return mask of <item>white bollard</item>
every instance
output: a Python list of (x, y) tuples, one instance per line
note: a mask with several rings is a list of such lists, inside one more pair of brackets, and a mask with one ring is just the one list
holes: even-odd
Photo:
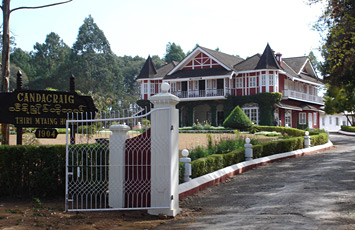
[(309, 148), (311, 144), (310, 135), (309, 137), (309, 132), (307, 131), (305, 132), (304, 141), (304, 146), (305, 148)]
[(191, 180), (192, 171), (191, 164), (191, 158), (188, 157), (189, 153), (190, 152), (186, 149), (183, 149), (181, 153), (183, 157), (181, 159), (180, 157), (180, 162), (184, 163), (184, 169), (185, 167), (184, 176), (184, 182), (187, 182)]
[(248, 161), (253, 159), (253, 155), (252, 144), (250, 144), (250, 138), (246, 138), (246, 144), (244, 144), (245, 150), (245, 160)]

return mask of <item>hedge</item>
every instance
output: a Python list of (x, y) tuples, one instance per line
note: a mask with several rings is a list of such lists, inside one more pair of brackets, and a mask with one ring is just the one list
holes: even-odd
[(300, 130), (295, 128), (290, 128), (279, 126), (257, 126), (255, 127), (261, 131), (271, 131), (269, 132), (275, 131), (280, 133), (284, 135), (285, 134), (289, 135), (287, 136), (296, 137), (303, 136), (305, 135), (305, 131), (304, 130)]
[[(192, 168), (192, 179), (215, 171), (231, 165), (239, 163), (245, 160), (244, 152), (244, 148), (242, 148), (232, 152), (224, 154), (217, 154), (198, 159), (191, 162)], [(280, 153), (288, 152), (304, 148), (304, 137), (295, 137), (287, 139), (263, 143), (263, 144), (256, 145), (252, 146), (254, 159), (272, 155)], [(321, 133), (317, 135), (310, 136), (312, 146), (324, 144), (328, 142), (328, 133)], [(286, 128), (290, 134), (299, 134), (302, 132), (296, 132), (290, 128)], [(275, 132), (275, 129), (271, 130)]]
[(23, 197), (33, 197), (64, 196), (65, 188), (65, 145), (41, 146), (8, 146), (4, 145), (0, 147), (0, 196)]
[(342, 131), (351, 132), (355, 132), (355, 127), (353, 126), (346, 126), (342, 125), (341, 128)]
[[(5, 146), (0, 146), (0, 196), (6, 196), (22, 198), (37, 197), (51, 197), (49, 198), (64, 196), (65, 190), (66, 147), (65, 145), (51, 145), (29, 146)], [(95, 159), (96, 155), (108, 150), (106, 144), (85, 144), (86, 150), (90, 150), (91, 159)], [(76, 165), (78, 162), (71, 162), (72, 165)], [(74, 157), (71, 159), (79, 160), (79, 158)], [(98, 169), (96, 173), (101, 173)]]

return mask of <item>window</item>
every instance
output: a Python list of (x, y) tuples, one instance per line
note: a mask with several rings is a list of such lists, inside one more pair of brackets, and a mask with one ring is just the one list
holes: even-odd
[(292, 127), (291, 124), (291, 117), (292, 119), (291, 115), (292, 116), (290, 111), (288, 109), (285, 114), (285, 127)]
[(274, 85), (274, 75), (273, 74), (269, 74), (269, 84), (270, 86)]
[(336, 117), (336, 126), (339, 126), (339, 119), (340, 118)]
[(212, 88), (215, 89), (217, 88), (217, 81), (218, 80), (214, 79), (212, 81)]
[(207, 89), (212, 89), (212, 81), (214, 80), (207, 80)]
[(258, 118), (257, 114), (258, 110), (256, 109), (251, 109), (250, 120), (256, 122), (257, 122)]
[(330, 115), (329, 120), (329, 125), (332, 125), (332, 117)]
[(299, 113), (299, 124), (306, 124), (306, 113)]
[(148, 93), (148, 87), (147, 83), (143, 83), (143, 93), (146, 94)]
[(342, 123), (343, 127), (344, 126), (346, 125), (346, 121), (343, 120)]
[(150, 85), (150, 93), (151, 95), (155, 94), (155, 83), (152, 82)]
[(325, 117), (322, 117), (322, 125), (325, 126)]
[(199, 81), (194, 81), (194, 90), (198, 90), (199, 87), (198, 82)]
[(176, 82), (176, 91), (181, 91), (181, 82)]
[(259, 120), (259, 109), (256, 107), (251, 107), (249, 108), (242, 108), (243, 111), (250, 120), (255, 123), (258, 124)]
[(250, 84), (249, 82), (249, 87), (256, 87), (256, 77), (254, 76), (255, 77), (251, 77), (249, 78)]
[(262, 86), (266, 86), (266, 74), (262, 74), (261, 79), (261, 84)]
[(317, 113), (313, 113), (313, 125), (317, 125)]
[(177, 83), (173, 82), (171, 84), (171, 92), (176, 92), (176, 84)]
[(243, 88), (243, 79), (241, 78), (236, 78), (236, 88)]

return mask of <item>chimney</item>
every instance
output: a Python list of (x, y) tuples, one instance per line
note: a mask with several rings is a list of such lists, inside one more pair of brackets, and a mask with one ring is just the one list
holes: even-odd
[(276, 59), (281, 67), (283, 67), (281, 59), (282, 54), (279, 52), (277, 52), (276, 55)]

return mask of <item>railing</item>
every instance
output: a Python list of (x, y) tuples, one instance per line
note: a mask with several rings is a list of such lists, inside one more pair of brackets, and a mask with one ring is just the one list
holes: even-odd
[(188, 98), (205, 97), (211, 97), (220, 96), (224, 96), (224, 90), (222, 89), (213, 89), (209, 90), (198, 90), (184, 91), (180, 91), (170, 92), (180, 98)]
[(282, 91), (283, 97), (294, 98), (294, 99), (298, 99), (306, 101), (309, 101), (317, 103), (324, 104), (323, 99), (323, 98), (316, 95), (313, 95), (296, 91), (287, 89)]

